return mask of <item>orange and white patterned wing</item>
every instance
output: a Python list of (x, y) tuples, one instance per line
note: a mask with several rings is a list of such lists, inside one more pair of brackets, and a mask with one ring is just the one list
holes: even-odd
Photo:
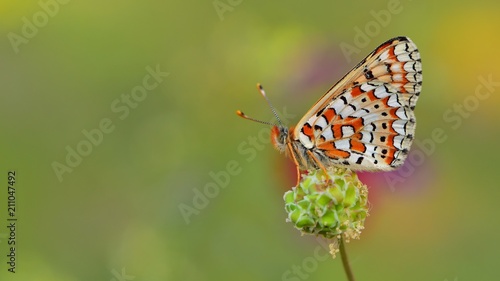
[(326, 166), (338, 165), (347, 167), (354, 170), (366, 170), (370, 171), (385, 170), (391, 170), (401, 165), (404, 161), (412, 142), (416, 124), (413, 110), (421, 90), (422, 78), (422, 69), (420, 55), (415, 44), (408, 37), (398, 37), (389, 40), (378, 47), (337, 83), (311, 108), (294, 129), (293, 138), (313, 153), (317, 161)]

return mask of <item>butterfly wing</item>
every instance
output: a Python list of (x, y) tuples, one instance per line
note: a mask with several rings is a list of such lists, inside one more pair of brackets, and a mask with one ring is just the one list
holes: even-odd
[(307, 149), (311, 150), (317, 161), (321, 161), (323, 166), (344, 165), (355, 170), (391, 170), (401, 165), (404, 161), (412, 142), (416, 124), (413, 110), (421, 90), (422, 78), (422, 71), (420, 55), (415, 44), (408, 37), (398, 37), (389, 40), (378, 47), (330, 89), (308, 112), (299, 122), (293, 133), (293, 137)]

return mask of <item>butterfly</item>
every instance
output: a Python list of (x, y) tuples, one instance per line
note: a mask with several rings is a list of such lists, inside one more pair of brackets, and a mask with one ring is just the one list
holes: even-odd
[(413, 140), (416, 127), (414, 109), (422, 87), (422, 66), (419, 52), (416, 45), (407, 37), (396, 37), (383, 43), (372, 52), (326, 92), (302, 118), (295, 127), (288, 128), (282, 125), (280, 120), (260, 84), (259, 89), (268, 102), (278, 121), (277, 125), (256, 120), (247, 116), (242, 111), (236, 111), (240, 117), (271, 125), (271, 139), (275, 148), (292, 158), (296, 165), (299, 177), (301, 171), (320, 168), (324, 170), (329, 167), (342, 167), (357, 171), (389, 171), (403, 165)]

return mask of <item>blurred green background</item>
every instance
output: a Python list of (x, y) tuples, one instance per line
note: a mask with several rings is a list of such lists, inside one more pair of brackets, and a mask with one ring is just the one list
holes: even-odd
[[(500, 101), (499, 1), (312, 1), (243, 1), (239, 0), (199, 1), (4, 1), (0, 3), (1, 34), (0, 49), (0, 161), (3, 185), (0, 191), (0, 280), (339, 280), (345, 280), (340, 259), (325, 258), (326, 252), (313, 237), (303, 237), (286, 221), (282, 193), (293, 185), (295, 177), (291, 161), (276, 153), (268, 141), (269, 127), (237, 118), (234, 112), (237, 108), (258, 119), (272, 120), (272, 114), (254, 87), (260, 81), (279, 112), (285, 110), (288, 125), (293, 125), (328, 88), (382, 42), (399, 35), (409, 36), (418, 46), (422, 56), (424, 85), (416, 110), (418, 123), (415, 144), (404, 168), (398, 172), (360, 175), (370, 188), (371, 211), (360, 239), (346, 245), (357, 280), (497, 280), (500, 248), (497, 236), (500, 229), (498, 168), (500, 132), (498, 105)], [(16, 170), (17, 261), (15, 274), (8, 272), (7, 171)], [(153, 71), (162, 71), (156, 80), (147, 78)], [(67, 151), (83, 151), (81, 159)], [(133, 92), (136, 100), (126, 100)]]

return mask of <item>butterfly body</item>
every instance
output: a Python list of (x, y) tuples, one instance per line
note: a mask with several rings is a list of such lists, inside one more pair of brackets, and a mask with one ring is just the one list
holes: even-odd
[(422, 71), (420, 55), (415, 44), (408, 37), (398, 37), (389, 40), (378, 47), (331, 88), (304, 116), (295, 127), (287, 128), (281, 125), (274, 125), (271, 131), (271, 138), (274, 145), (280, 152), (284, 152), (295, 161), (298, 170), (318, 169), (332, 166), (345, 167), (353, 170), (376, 171), (390, 171), (402, 165), (407, 155), (412, 142), (416, 126), (415, 116), (413, 111), (421, 89), (422, 79)]

